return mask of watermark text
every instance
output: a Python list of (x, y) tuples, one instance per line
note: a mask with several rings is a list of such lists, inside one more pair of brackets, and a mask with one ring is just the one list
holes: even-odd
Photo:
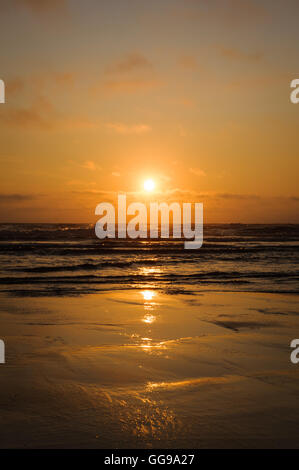
[(295, 79), (293, 80), (292, 81), (290, 85), (292, 89), (293, 87), (294, 89), (290, 95), (290, 99), (291, 103), (296, 104), (298, 104), (299, 102), (299, 79)]
[(5, 85), (4, 81), (0, 79), (0, 104), (4, 104), (5, 102)]
[[(189, 241), (184, 242), (184, 249), (197, 249), (201, 247), (203, 242), (203, 203), (194, 203), (194, 208), (192, 203), (183, 203), (182, 206), (176, 202), (170, 204), (153, 202), (149, 203), (149, 209), (144, 203), (134, 202), (127, 206), (126, 195), (118, 195), (118, 206), (116, 210), (113, 204), (105, 202), (98, 204), (95, 210), (95, 214), (103, 216), (97, 222), (95, 228), (96, 235), (99, 239), (112, 238), (148, 238), (155, 239), (159, 238), (159, 226), (160, 228), (160, 237), (166, 239), (171, 237), (176, 238), (184, 238)], [(170, 230), (170, 223), (172, 217), (172, 235)], [(127, 216), (131, 217), (127, 224)], [(117, 216), (117, 231), (116, 228), (116, 214)]]
[(4, 364), (5, 362), (5, 346), (4, 341), (0, 339), (0, 364)]

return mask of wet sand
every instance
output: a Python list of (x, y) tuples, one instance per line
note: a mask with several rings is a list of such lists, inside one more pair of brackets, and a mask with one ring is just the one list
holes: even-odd
[(0, 337), (6, 343), (6, 365), (0, 365), (0, 448), (55, 448), (256, 448), (262, 447), (277, 448), (299, 447), (298, 410), (299, 388), (299, 366), (290, 362), (290, 341), (299, 336), (299, 317), (297, 297), (293, 295), (278, 294), (210, 292), (194, 295), (167, 295), (161, 291), (145, 290), (117, 291), (79, 297), (21, 298), (1, 296)]

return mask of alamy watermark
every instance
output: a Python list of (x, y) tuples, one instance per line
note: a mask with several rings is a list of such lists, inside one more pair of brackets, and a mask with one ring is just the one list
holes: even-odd
[(299, 339), (293, 339), (291, 342), (290, 347), (295, 349), (291, 352), (290, 358), (291, 362), (294, 364), (298, 364), (299, 362)]
[(4, 364), (5, 362), (5, 346), (4, 341), (0, 339), (0, 364)]
[(5, 102), (5, 85), (4, 81), (0, 79), (0, 104), (4, 104)]
[(291, 81), (290, 87), (295, 89), (291, 92), (290, 96), (290, 99), (291, 103), (296, 104), (298, 104), (299, 102), (299, 79), (295, 79)]
[[(95, 226), (95, 232), (98, 239), (113, 238), (123, 239), (128, 237), (132, 239), (141, 238), (148, 238), (155, 239), (159, 238), (159, 225), (160, 227), (160, 238), (170, 238), (170, 214), (172, 214), (172, 238), (184, 238), (188, 240), (184, 242), (184, 249), (197, 249), (201, 247), (203, 243), (203, 204), (201, 203), (194, 203), (183, 203), (181, 209), (181, 204), (174, 202), (170, 204), (153, 202), (149, 203), (149, 209), (144, 203), (134, 202), (127, 206), (126, 195), (118, 195), (118, 206), (116, 210), (113, 204), (105, 202), (98, 204), (95, 210), (95, 214), (103, 216), (97, 222)], [(127, 224), (127, 216), (135, 216), (130, 219)], [(116, 228), (116, 213), (117, 215), (117, 231)]]

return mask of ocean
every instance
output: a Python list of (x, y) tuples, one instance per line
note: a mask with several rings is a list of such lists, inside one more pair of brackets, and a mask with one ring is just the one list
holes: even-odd
[(93, 224), (0, 224), (0, 290), (13, 295), (40, 296), (79, 295), (106, 290), (144, 288), (159, 289), (169, 293), (208, 291), (222, 291), (298, 293), (299, 269), (299, 225), (290, 225), (209, 224), (204, 226), (204, 242), (202, 248), (195, 250), (185, 250), (182, 240), (165, 239), (151, 240), (110, 239), (100, 240), (96, 238)]

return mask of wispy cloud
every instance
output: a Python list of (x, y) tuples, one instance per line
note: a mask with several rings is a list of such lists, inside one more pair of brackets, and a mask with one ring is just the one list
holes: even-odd
[(102, 91), (112, 93), (117, 93), (126, 94), (135, 93), (141, 91), (146, 91), (161, 85), (160, 81), (155, 77), (153, 64), (142, 54), (137, 52), (134, 52), (126, 55), (123, 59), (111, 64), (106, 68), (105, 73), (106, 77), (99, 83), (90, 90), (96, 93)]
[(128, 125), (123, 123), (106, 123), (106, 128), (115, 132), (119, 134), (125, 134), (123, 135), (132, 134), (143, 134), (151, 131), (151, 127), (145, 124)]
[(66, 87), (74, 86), (75, 76), (73, 73), (69, 72), (62, 72), (60, 73), (53, 73), (49, 78), (49, 74), (47, 77), (50, 80), (54, 80), (57, 86)]
[(0, 203), (15, 203), (36, 199), (37, 197), (36, 195), (30, 194), (5, 194), (1, 193), (0, 196)]
[(7, 108), (5, 113), (1, 114), (0, 118), (0, 122), (12, 127), (31, 128), (37, 128), (45, 130), (51, 128), (53, 124), (53, 109), (51, 105), (48, 101), (43, 98), (38, 98), (32, 105), (28, 107), (15, 107)]
[(227, 14), (227, 20), (234, 23), (238, 22), (238, 23), (242, 22), (255, 21), (258, 19), (265, 19), (268, 15), (266, 10), (259, 0), (224, 0), (223, 5), (224, 9)]
[(79, 166), (82, 168), (93, 171), (102, 169), (92, 160), (88, 160)]
[(94, 161), (92, 160), (86, 160), (82, 162), (72, 161), (74, 160), (69, 160), (69, 164), (70, 163), (75, 166), (88, 170), (93, 171), (98, 170), (98, 171), (103, 169)]
[(234, 60), (252, 61), (254, 62), (259, 61), (263, 58), (263, 54), (259, 52), (251, 52), (243, 51), (240, 49), (235, 47), (231, 48), (227, 48), (221, 47), (220, 49), (220, 53), (223, 57)]
[(9, 79), (5, 81), (6, 88), (6, 92), (8, 96), (14, 95), (20, 92), (24, 89), (25, 84), (24, 80), (19, 77), (14, 78), (10, 79)]
[(22, 107), (11, 105), (6, 108), (6, 112), (0, 114), (0, 123), (9, 127), (21, 128), (25, 130), (37, 130), (48, 131), (58, 129), (77, 130), (97, 130), (103, 127), (103, 123), (97, 119), (91, 119), (88, 117), (77, 115), (79, 116), (68, 116), (64, 115), (57, 110), (48, 99), (43, 96), (38, 96), (30, 105)]
[(178, 60), (178, 63), (182, 68), (192, 70), (196, 68), (197, 66), (197, 61), (195, 57), (191, 55), (181, 55)]
[(216, 197), (222, 199), (228, 199), (247, 200), (255, 200), (260, 199), (260, 196), (253, 194), (245, 194), (227, 193), (215, 193), (214, 197)]
[(206, 174), (202, 169), (198, 168), (189, 168), (189, 171), (193, 174), (200, 177), (205, 176), (206, 176)]
[(148, 69), (152, 67), (152, 63), (143, 55), (139, 53), (129, 53), (124, 59), (117, 62), (107, 67), (106, 73), (111, 74), (127, 73), (144, 70), (144, 69)]
[(96, 87), (95, 91), (97, 91), (101, 88), (111, 93), (135, 93), (141, 91), (146, 91), (158, 87), (162, 83), (155, 79), (146, 79), (142, 78), (138, 79), (133, 78), (131, 79), (124, 79), (116, 80), (118, 79), (104, 81), (100, 87)]
[[(256, 23), (258, 21), (265, 21), (269, 14), (263, 5), (257, 0), (215, 0), (212, 2), (205, 2), (201, 0), (186, 0), (183, 2), (179, 2), (179, 4), (171, 6), (170, 16), (191, 21), (201, 22), (217, 22), (223, 25), (230, 26), (242, 26), (246, 24)], [(207, 8), (207, 3), (209, 4)]]
[(288, 201), (298, 203), (299, 201), (299, 196), (289, 196), (291, 197), (287, 197), (287, 199)]
[(50, 12), (61, 12), (66, 10), (67, 4), (67, 0), (9, 0), (13, 7), (24, 7), (30, 9), (34, 13), (40, 14), (44, 14)]
[[(9, 104), (13, 103), (12, 98), (22, 93), (23, 96), (30, 97), (35, 107), (41, 100), (41, 96), (49, 95), (49, 93), (53, 94), (53, 87), (55, 92), (61, 90), (64, 94), (67, 91), (72, 92), (75, 84), (75, 74), (68, 71), (48, 71), (47, 73), (31, 74), (33, 75), (24, 77), (18, 76), (10, 76), (5, 79), (6, 92)], [(42, 101), (45, 101), (44, 97)]]
[[(16, 107), (12, 106), (7, 108), (5, 113), (0, 113), (0, 123), (11, 127), (22, 128), (26, 130), (36, 129), (46, 131), (59, 129), (74, 130), (85, 130), (90, 131), (107, 129), (116, 133), (125, 135), (134, 134), (138, 135), (147, 133), (152, 130), (150, 126), (143, 123), (130, 125), (120, 122), (111, 122), (105, 123), (101, 120), (82, 116), (66, 116), (59, 112), (48, 100), (43, 97), (38, 97), (30, 106), (24, 107)], [(92, 161), (86, 161), (83, 168), (94, 169)]]

